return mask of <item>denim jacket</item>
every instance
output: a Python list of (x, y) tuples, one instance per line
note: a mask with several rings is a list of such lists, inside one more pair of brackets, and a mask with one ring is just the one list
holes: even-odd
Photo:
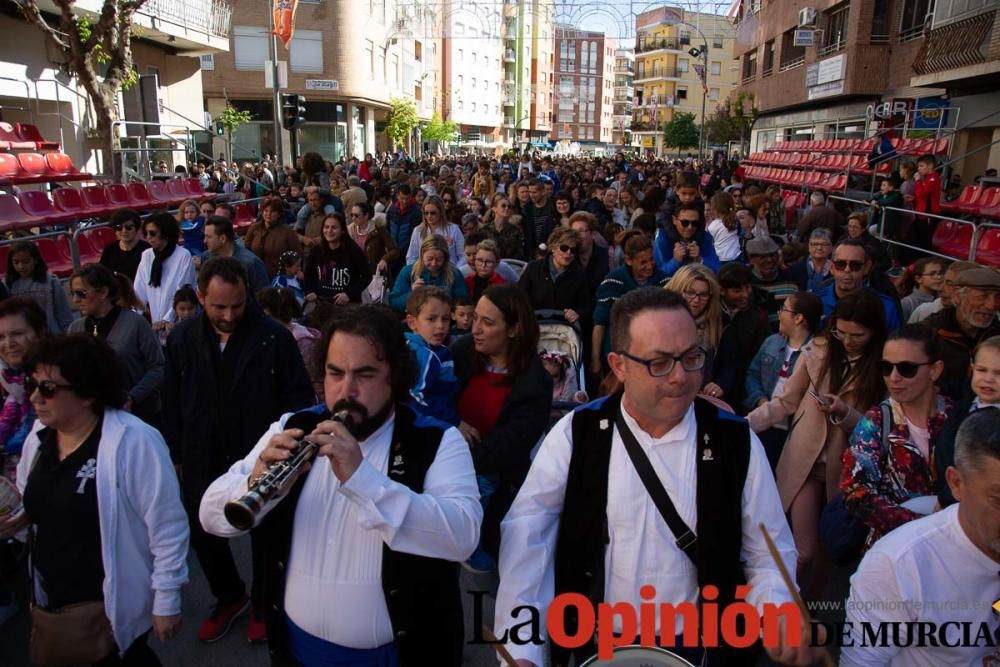
[[(781, 334), (771, 334), (763, 343), (751, 362), (746, 379), (745, 386), (747, 396), (744, 402), (744, 407), (748, 410), (752, 410), (760, 399), (770, 400), (778, 379), (783, 364), (788, 343), (787, 339)], [(788, 372), (789, 376), (794, 368), (800, 352), (796, 352), (792, 355)]]

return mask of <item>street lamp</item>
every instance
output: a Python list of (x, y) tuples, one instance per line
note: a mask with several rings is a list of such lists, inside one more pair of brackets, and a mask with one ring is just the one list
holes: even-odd
[(692, 47), (688, 52), (692, 58), (702, 57), (703, 61), (703, 69), (701, 77), (703, 86), (703, 94), (699, 133), (699, 162), (704, 159), (705, 138), (704, 133), (706, 112), (707, 88), (708, 62), (708, 53), (707, 40), (698, 28), (694, 27), (705, 42), (701, 47)]

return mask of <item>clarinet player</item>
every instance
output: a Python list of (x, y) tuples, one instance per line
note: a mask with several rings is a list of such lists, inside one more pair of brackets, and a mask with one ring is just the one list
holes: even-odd
[(225, 504), (244, 495), (277, 463), (288, 459), (304, 437), (319, 446), (316, 458), (291, 476), (277, 495), (263, 503), (252, 530), (265, 546), (267, 632), (273, 665), (422, 665), (432, 658), (435, 664), (460, 666), (463, 635), (458, 563), (469, 557), (478, 542), (482, 513), (470, 451), (458, 431), (439, 422), (421, 421), (407, 406), (414, 365), (397, 321), (387, 312), (375, 306), (342, 307), (327, 327), (317, 352), (324, 371), (325, 404), (313, 407), (314, 421), (332, 413), (341, 416), (344, 422), (324, 419), (310, 432), (284, 428), (290, 416), (303, 425), (302, 414), (285, 415), (263, 435), (250, 453), (211, 484), (200, 503), (200, 524), (211, 534), (230, 538), (241, 533), (225, 517)]

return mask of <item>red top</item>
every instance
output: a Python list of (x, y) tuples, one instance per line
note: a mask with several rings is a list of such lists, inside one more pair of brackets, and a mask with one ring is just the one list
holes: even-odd
[(925, 213), (940, 214), (940, 201), (942, 193), (942, 189), (940, 177), (935, 171), (916, 181), (914, 194), (915, 198), (915, 202), (914, 207), (917, 212)]
[(502, 384), (506, 374), (485, 371), (473, 375), (459, 398), (457, 405), (457, 410), (461, 420), (476, 428), (483, 437), (495, 428), (503, 405), (511, 391), (512, 387), (508, 384)]

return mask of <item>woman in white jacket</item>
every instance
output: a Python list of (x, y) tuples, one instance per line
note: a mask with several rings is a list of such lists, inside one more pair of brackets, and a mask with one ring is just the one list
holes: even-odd
[(460, 269), (466, 262), (464, 251), (464, 236), (460, 227), (448, 221), (443, 199), (435, 195), (426, 198), (422, 206), (423, 222), (415, 227), (412, 233), (406, 256), (406, 264), (412, 264), (419, 258), (421, 246), (426, 237), (432, 234), (443, 237), (447, 241), (451, 262)]
[(101, 602), (116, 645), (101, 665), (160, 665), (158, 658), (146, 644), (150, 629), (160, 641), (175, 637), (181, 622), (181, 588), (187, 580), (188, 522), (180, 500), (177, 479), (161, 434), (121, 408), (125, 399), (115, 353), (100, 339), (79, 334), (45, 339), (27, 361), (25, 388), (37, 413), (37, 421), (25, 444), (16, 474), (24, 508), (0, 524), (0, 537), (29, 528), (33, 535), (32, 568), (37, 604), (50, 610), (78, 603)]

